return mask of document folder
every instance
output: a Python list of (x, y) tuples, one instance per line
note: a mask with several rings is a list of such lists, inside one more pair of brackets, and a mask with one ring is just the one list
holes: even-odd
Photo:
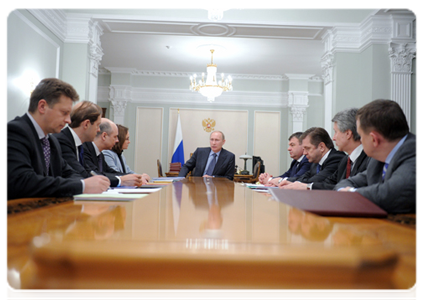
[(378, 217), (382, 218), (387, 216), (387, 212), (382, 209), (372, 202), (357, 192), (341, 192), (329, 190), (302, 191), (294, 190), (287, 190), (276, 188), (269, 188), (269, 192), (273, 195), (274, 199), (278, 201), (308, 212), (314, 213), (318, 215), (325, 216), (356, 217)]

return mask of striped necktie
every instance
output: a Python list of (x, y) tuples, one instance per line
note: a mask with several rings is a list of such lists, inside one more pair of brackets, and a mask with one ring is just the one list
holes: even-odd
[(319, 173), (321, 168), (320, 164), (318, 164), (316, 170), (316, 174), (318, 174)]

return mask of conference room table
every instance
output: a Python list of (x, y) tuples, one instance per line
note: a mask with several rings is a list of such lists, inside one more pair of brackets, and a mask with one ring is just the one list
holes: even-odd
[(324, 217), (300, 210), (275, 200), (268, 194), (251, 190), (243, 184), (220, 178), (190, 178), (167, 185), (160, 190), (131, 201), (74, 200), (70, 198), (48, 199), (20, 199), (8, 201), (7, 256), (9, 285), (16, 289), (411, 289), (416, 282), (416, 242), (415, 215), (380, 218)]

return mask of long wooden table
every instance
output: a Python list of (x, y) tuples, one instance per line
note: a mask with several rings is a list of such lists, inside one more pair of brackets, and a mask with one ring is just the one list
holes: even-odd
[[(67, 201), (21, 212), (10, 211), (8, 218), (8, 279), (11, 286), (18, 289), (188, 289), (196, 288), (285, 289), (410, 289), (416, 282), (416, 231), (414, 226), (406, 226), (388, 219), (354, 218), (327, 218), (304, 212), (274, 200), (269, 196), (246, 188), (243, 184), (217, 178), (207, 179), (193, 177), (172, 184), (143, 198), (127, 202), (103, 202)], [(38, 199), (8, 201), (8, 205), (33, 202)]]

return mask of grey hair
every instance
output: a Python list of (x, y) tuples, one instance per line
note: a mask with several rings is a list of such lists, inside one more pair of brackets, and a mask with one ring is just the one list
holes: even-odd
[(111, 123), (113, 123), (110, 120), (106, 119), (102, 119), (102, 120), (99, 127), (100, 129), (100, 131), (95, 135), (97, 136), (101, 135), (104, 131), (105, 132), (109, 135), (112, 131)]
[(212, 133), (211, 131), (210, 138), (212, 134), (216, 132), (217, 132), (221, 133), (222, 137), (222, 140), (225, 140), (225, 136), (223, 132), (221, 131), (213, 131)]
[(336, 122), (338, 127), (340, 131), (344, 133), (345, 131), (350, 130), (352, 131), (354, 141), (356, 141), (360, 140), (360, 136), (357, 131), (356, 122), (356, 116), (358, 109), (356, 108), (350, 108), (339, 112), (332, 118), (332, 122)]

